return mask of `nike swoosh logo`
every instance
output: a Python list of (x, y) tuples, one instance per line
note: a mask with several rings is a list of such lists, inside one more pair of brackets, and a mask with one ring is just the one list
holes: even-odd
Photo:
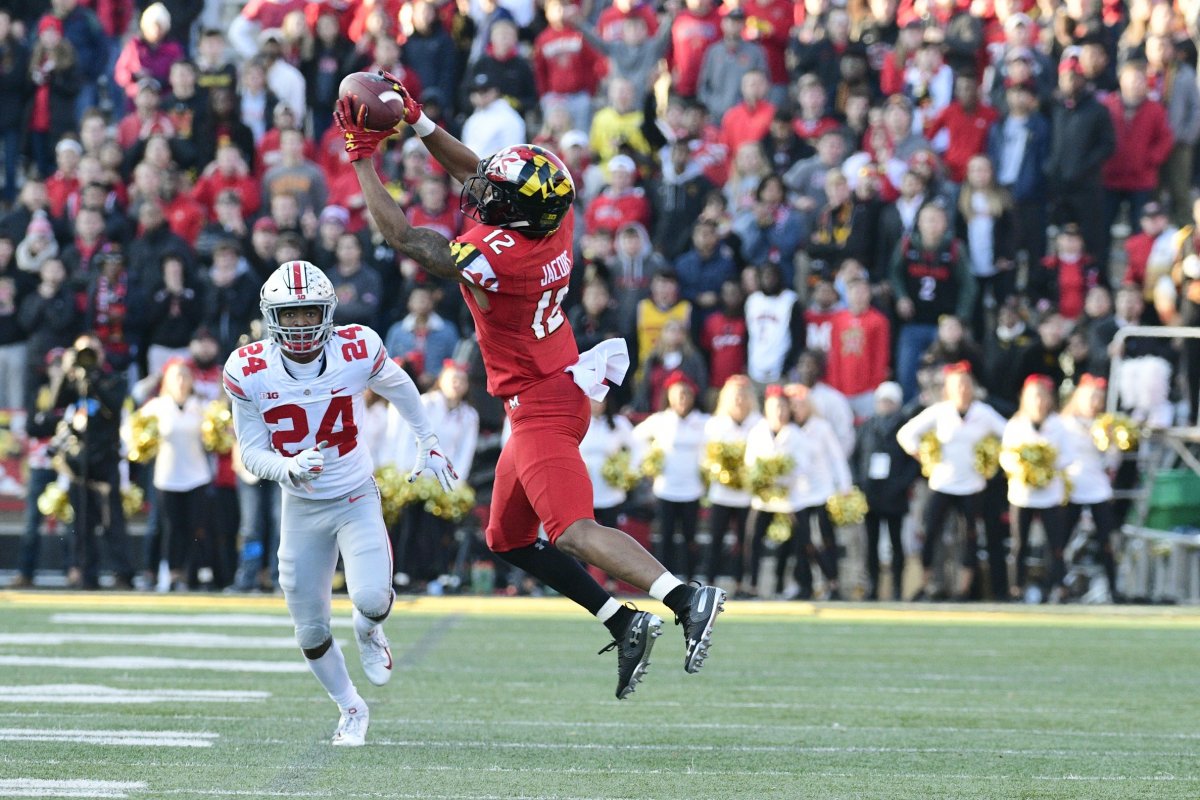
[(706, 591), (700, 589), (701, 593), (701, 597), (697, 606), (697, 613), (703, 613), (706, 609), (708, 596)]
[(354, 497), (350, 497), (349, 500), (350, 503), (353, 503), (361, 499), (367, 495), (365, 494)]
[(342, 387), (340, 388), (331, 390), (331, 394), (335, 395), (341, 392), (346, 390), (348, 387)]

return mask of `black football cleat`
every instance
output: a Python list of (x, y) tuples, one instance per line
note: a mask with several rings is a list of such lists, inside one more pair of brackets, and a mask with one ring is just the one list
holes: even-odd
[(661, 635), (662, 619), (648, 612), (637, 611), (623, 635), (599, 651), (599, 655), (616, 648), (618, 655), (618, 682), (616, 690), (616, 699), (623, 699), (634, 692), (636, 687), (646, 674), (650, 663), (650, 654), (656, 638)]
[(714, 586), (700, 586), (694, 592), (686, 611), (676, 614), (676, 624), (684, 626), (685, 646), (684, 670), (689, 673), (698, 672), (707, 656), (711, 645), (711, 631), (718, 614), (724, 610), (726, 592)]

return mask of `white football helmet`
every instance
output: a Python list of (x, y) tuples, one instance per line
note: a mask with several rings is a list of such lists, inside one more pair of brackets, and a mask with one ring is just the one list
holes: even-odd
[[(260, 309), (265, 320), (268, 336), (286, 351), (296, 354), (310, 353), (323, 347), (332, 334), (334, 313), (337, 305), (337, 297), (333, 285), (322, 271), (311, 262), (296, 260), (284, 263), (268, 277), (260, 292)], [(322, 323), (314, 326), (283, 327), (278, 317), (281, 308), (317, 306), (323, 310)]]

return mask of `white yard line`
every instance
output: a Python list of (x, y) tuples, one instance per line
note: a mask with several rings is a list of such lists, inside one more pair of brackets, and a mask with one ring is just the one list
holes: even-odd
[(61, 657), (0, 655), (0, 666), (55, 667), (59, 668), (139, 671), (154, 670), (201, 670), (221, 672), (270, 673), (303, 673), (308, 671), (306, 664), (289, 661), (266, 661), (223, 659), (190, 659), (144, 656)]
[(205, 732), (118, 730), (58, 729), (37, 728), (0, 728), (0, 741), (76, 743), (104, 745), (147, 747), (182, 747), (205, 748), (211, 747), (218, 734)]
[(133, 690), (116, 688), (100, 685), (75, 684), (0, 686), (0, 703), (74, 704), (140, 704), (163, 703), (179, 704), (202, 703), (258, 702), (271, 698), (271, 693), (264, 691), (210, 690), (177, 690), (152, 688)]
[(226, 634), (178, 632), (143, 634), (39, 632), (35, 633), (14, 633), (0, 634), (0, 645), (62, 646), (75, 644), (120, 645), (184, 648), (241, 649), (297, 649), (296, 640), (291, 636), (239, 636)]
[[(284, 615), (226, 613), (196, 614), (145, 613), (95, 612), (64, 613), (52, 614), (50, 621), (55, 624), (111, 625), (121, 626), (204, 627), (238, 628), (243, 627), (275, 627), (289, 630), (292, 626), (291, 618)], [(333, 624), (349, 626), (353, 623), (347, 617), (334, 617)]]
[(85, 780), (46, 780), (30, 778), (26, 779), (0, 779), (0, 796), (18, 798), (38, 797), (55, 798), (129, 798), (129, 793), (145, 790), (148, 785), (144, 782), (132, 782)]

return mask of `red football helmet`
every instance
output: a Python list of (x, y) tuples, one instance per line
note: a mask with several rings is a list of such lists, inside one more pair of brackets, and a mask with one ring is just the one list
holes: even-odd
[(520, 144), (505, 148), (490, 157), (480, 161), (476, 173), (464, 183), (460, 206), (464, 214), (484, 224), (514, 230), (534, 236), (546, 236), (559, 228), (575, 197), (573, 180), (565, 164), (549, 150), (532, 144)]

